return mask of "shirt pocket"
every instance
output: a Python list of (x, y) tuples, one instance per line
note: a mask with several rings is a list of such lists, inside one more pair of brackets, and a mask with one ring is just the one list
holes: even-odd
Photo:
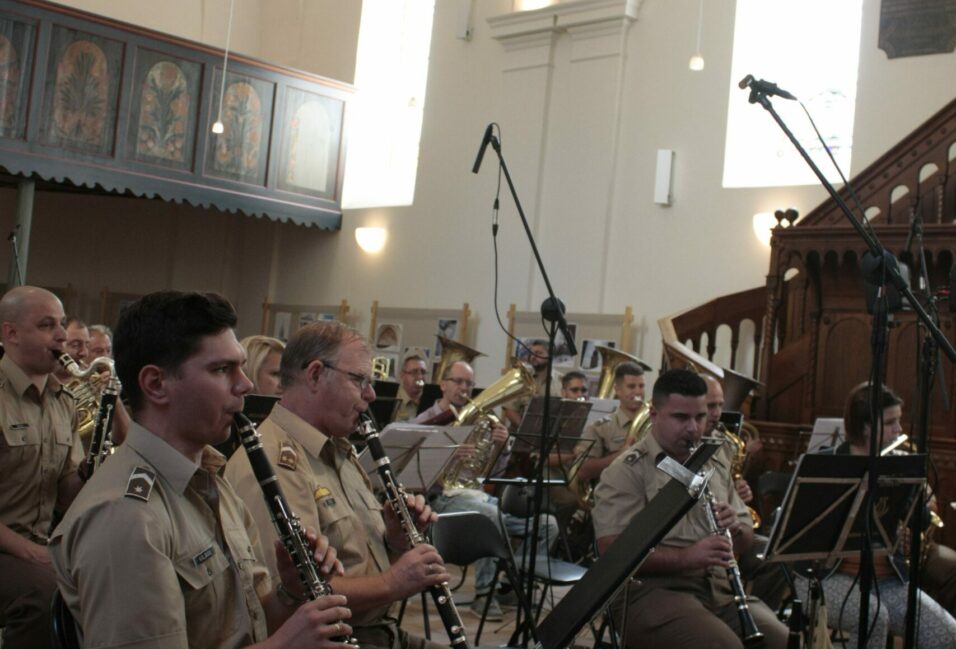
[(14, 408), (7, 411), (0, 413), (0, 426), (2, 430), (3, 443), (7, 446), (14, 449), (23, 447), (36, 446), (40, 444), (40, 437), (39, 430), (25, 421), (18, 413), (19, 408)]

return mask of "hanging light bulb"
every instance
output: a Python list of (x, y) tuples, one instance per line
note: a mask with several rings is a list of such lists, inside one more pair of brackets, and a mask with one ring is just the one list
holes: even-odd
[(224, 125), (222, 121), (222, 110), (228, 62), (229, 51), (234, 10), (235, 0), (231, 0), (229, 16), (227, 27), (227, 34), (224, 53), (222, 80), (221, 84), (217, 119), (213, 124), (211, 128), (212, 133), (221, 135), (224, 131)]
[(703, 20), (703, 10), (704, 0), (700, 0), (699, 5), (698, 27), (697, 34), (695, 54), (690, 58), (689, 65), (689, 69), (692, 71), (702, 71), (706, 65), (703, 57), (701, 54), (701, 40)]

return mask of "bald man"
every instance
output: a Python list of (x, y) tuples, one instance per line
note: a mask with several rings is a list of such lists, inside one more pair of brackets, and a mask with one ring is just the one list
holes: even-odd
[(83, 457), (78, 436), (74, 435), (75, 415), (74, 400), (52, 373), (59, 367), (52, 352), (63, 353), (66, 339), (66, 320), (60, 300), (50, 292), (36, 287), (24, 286), (9, 290), (0, 301), (0, 323), (5, 354), (0, 363), (0, 528), (0, 620), (4, 649), (34, 649), (50, 647), (50, 605), (55, 586), (55, 578), (47, 546), (54, 509), (64, 510), (83, 484), (76, 470)]

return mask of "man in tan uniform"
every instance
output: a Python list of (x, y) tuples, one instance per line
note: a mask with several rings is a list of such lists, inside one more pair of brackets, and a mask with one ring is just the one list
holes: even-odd
[[(719, 452), (703, 467), (716, 469), (708, 485), (715, 499), (714, 512), (718, 524), (732, 532), (733, 546), (723, 535), (714, 535), (703, 504), (692, 507), (648, 557), (636, 575), (641, 579), (632, 584), (626, 609), (627, 625), (626, 647), (742, 647), (738, 615), (726, 571), (735, 554), (746, 551), (753, 537), (750, 517), (734, 489), (725, 455)], [(595, 493), (594, 524), (598, 550), (602, 553), (616, 540), (633, 518), (672, 479), (655, 466), (664, 453), (682, 463), (690, 456), (690, 448), (699, 441), (706, 422), (705, 384), (699, 376), (686, 370), (672, 370), (660, 375), (654, 387), (651, 409), (652, 431), (629, 451), (616, 459), (604, 472)], [(761, 601), (748, 597), (749, 608), (765, 638), (761, 646), (776, 649), (786, 647), (788, 630)], [(622, 603), (619, 599), (616, 606), (619, 615)]]
[(32, 649), (50, 647), (50, 603), (55, 587), (55, 578), (47, 546), (54, 509), (64, 510), (82, 484), (75, 470), (82, 459), (82, 448), (73, 432), (75, 413), (73, 398), (52, 374), (58, 366), (51, 349), (61, 353), (66, 339), (64, 310), (56, 296), (40, 288), (25, 286), (12, 289), (0, 299), (0, 322), (5, 353), (0, 362), (0, 532), (0, 623), (3, 628), (3, 648), (8, 649)]
[[(259, 429), (264, 450), (274, 466), (289, 504), (305, 525), (315, 527), (328, 537), (345, 567), (345, 575), (332, 579), (333, 590), (347, 596), (352, 609), (354, 634), (362, 647), (417, 648), (438, 646), (399, 630), (392, 614), (393, 604), (450, 579), (441, 557), (433, 547), (424, 543), (411, 549), (395, 514), (378, 501), (347, 437), (356, 429), (358, 417), (376, 397), (372, 386), (370, 349), (360, 333), (338, 322), (316, 322), (300, 329), (290, 338), (279, 365), (283, 396)], [(231, 457), (225, 474), (250, 509), (263, 539), (275, 539), (273, 527), (243, 448)], [(421, 496), (409, 499), (409, 508), (421, 530), (437, 519)]]
[[(533, 370), (536, 389), (535, 396), (544, 396), (547, 379), (547, 368), (550, 355), (547, 341), (533, 341), (529, 346), (529, 355), (528, 362)], [(516, 430), (520, 424), (524, 413), (531, 401), (532, 396), (522, 396), (502, 406), (502, 413), (507, 420), (512, 431)], [(558, 373), (553, 370), (550, 394), (555, 397), (560, 393), (561, 387)]]
[[(625, 440), (632, 421), (636, 416), (644, 400), (645, 390), (644, 368), (634, 363), (624, 362), (616, 367), (614, 382), (615, 398), (619, 400), (619, 406), (612, 415), (594, 422), (587, 427), (581, 437), (582, 441), (575, 450), (577, 455), (587, 452), (588, 456), (579, 469), (579, 480), (592, 481), (599, 479), (603, 470), (625, 450)], [(595, 441), (588, 452), (587, 441)]]
[(410, 421), (416, 417), (424, 388), (424, 382), (427, 375), (427, 367), (425, 359), (417, 353), (413, 352), (404, 358), (400, 374), (400, 385), (397, 395), (399, 405), (393, 421)]
[[(247, 646), (347, 648), (329, 639), (350, 631), (341, 621), (349, 616), (343, 596), (327, 596), (299, 606), (303, 587), (287, 553), (282, 549), (281, 585), (274, 590), (268, 573), (255, 558), (259, 534), (242, 502), (219, 473), (226, 460), (209, 445), (225, 441), (234, 415), (253, 386), (240, 368), (245, 355), (232, 330), (237, 320), (230, 304), (219, 295), (171, 292), (149, 294), (124, 310), (114, 338), (117, 370), (135, 415), (127, 440), (95, 473), (54, 532), (50, 547), (62, 597), (80, 626), (86, 647), (194, 647), (228, 649)], [(335, 566), (335, 553), (323, 542), (316, 543), (316, 559), (327, 575)]]

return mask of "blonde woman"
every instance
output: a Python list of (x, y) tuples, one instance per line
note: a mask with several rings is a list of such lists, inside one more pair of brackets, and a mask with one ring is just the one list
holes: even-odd
[(261, 335), (253, 335), (245, 338), (239, 342), (246, 351), (247, 356), (242, 368), (246, 375), (253, 381), (255, 394), (268, 395), (279, 395), (281, 391), (279, 375), (280, 359), (286, 344), (275, 338)]

